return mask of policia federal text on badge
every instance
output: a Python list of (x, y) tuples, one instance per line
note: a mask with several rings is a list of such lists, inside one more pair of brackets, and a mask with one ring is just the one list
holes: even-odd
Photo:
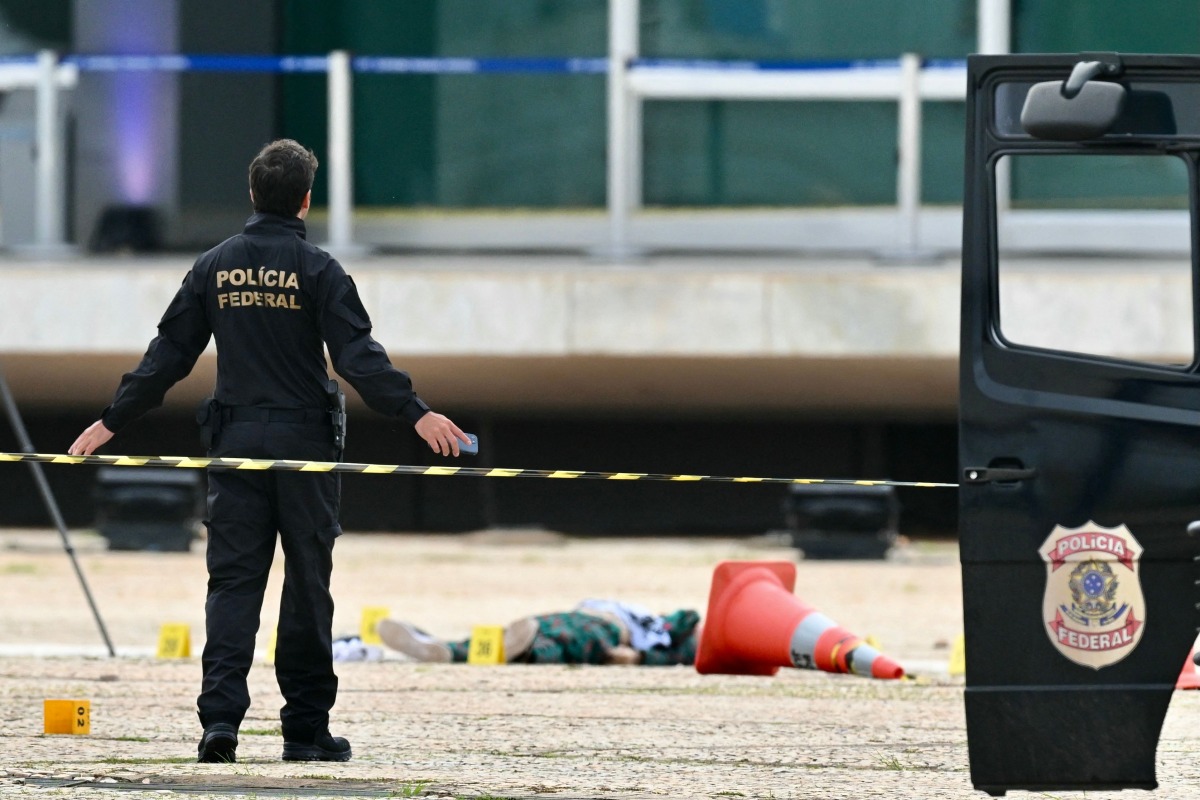
[[(407, 420), (436, 454), (457, 456), (472, 440), (448, 418), (433, 411), (414, 393), (409, 375), (393, 367), (384, 350), (371, 336), (372, 324), (353, 281), (334, 257), (305, 241), (305, 224), (317, 162), (311, 151), (288, 139), (268, 144), (249, 165), (250, 194), (254, 210), (243, 231), (198, 257), (164, 315), (141, 363), (124, 376), (109, 408), (71, 444), (70, 454), (89, 455), (130, 422), (161, 403), (166, 391), (189, 373), (212, 336), (217, 342), (217, 379), (214, 394), (197, 412), (210, 456), (336, 462), (345, 447), (346, 422), (345, 399), (326, 371), (326, 347), (334, 371), (357, 391), (368, 407), (386, 416)], [(250, 703), (247, 683), (265, 590), (278, 536), (286, 559), (274, 670), (285, 702), (281, 712), (284, 759), (346, 761), (352, 756), (349, 742), (327, 731), (338, 682), (332, 666), (332, 600), (329, 590), (334, 540), (339, 535), (340, 475), (334, 473), (209, 470), (207, 563), (209, 571), (202, 689), (196, 705), (204, 731), (198, 747), (199, 761), (235, 761), (238, 729)]]

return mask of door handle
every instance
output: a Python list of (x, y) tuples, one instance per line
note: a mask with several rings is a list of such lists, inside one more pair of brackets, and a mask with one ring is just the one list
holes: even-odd
[(995, 467), (968, 467), (963, 470), (963, 482), (970, 484), (981, 484), (997, 482), (1017, 482), (1033, 478), (1037, 475), (1037, 470), (1033, 468)]

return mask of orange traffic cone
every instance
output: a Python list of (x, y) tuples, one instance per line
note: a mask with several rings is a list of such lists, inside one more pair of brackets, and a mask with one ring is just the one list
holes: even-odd
[(1174, 688), (1183, 690), (1200, 688), (1200, 674), (1198, 674), (1195, 661), (1195, 649), (1193, 648), (1190, 652), (1182, 671)]
[(714, 571), (707, 612), (695, 663), (699, 673), (774, 675), (782, 665), (890, 679), (902, 678), (905, 672), (897, 663), (798, 599), (793, 593), (796, 575), (795, 566), (789, 562), (721, 562)]

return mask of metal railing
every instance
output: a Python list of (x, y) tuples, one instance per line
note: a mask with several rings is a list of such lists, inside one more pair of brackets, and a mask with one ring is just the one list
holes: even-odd
[(651, 60), (630, 60), (609, 89), (618, 96), (610, 101), (609, 131), (611, 180), (608, 201), (611, 228), (609, 245), (617, 255), (630, 249), (627, 219), (641, 204), (640, 110), (635, 105), (646, 100), (766, 100), (881, 101), (896, 102), (898, 109), (897, 173), (898, 252), (919, 251), (922, 102), (934, 100), (963, 101), (966, 93), (966, 75), (964, 62), (926, 61), (911, 53), (889, 61), (782, 63)]

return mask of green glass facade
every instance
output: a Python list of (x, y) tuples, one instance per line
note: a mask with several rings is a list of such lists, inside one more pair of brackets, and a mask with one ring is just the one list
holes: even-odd
[[(359, 206), (418, 208), (596, 208), (605, 202), (606, 118), (605, 78), (597, 75), (357, 76), (354, 83), (355, 191)], [(895, 202), (896, 108), (892, 103), (756, 101), (649, 101), (644, 107), (644, 197), (647, 205), (676, 207), (885, 205)], [(891, 59), (906, 51), (932, 58), (962, 59), (976, 48), (976, 0), (640, 0), (640, 51), (647, 57), (785, 60)], [(281, 54), (316, 54), (344, 48), (361, 55), (604, 57), (607, 52), (608, 0), (275, 0)], [(1014, 52), (1092, 51), (1193, 53), (1200, 49), (1200, 5), (1192, 0), (1011, 0)], [(922, 197), (926, 203), (956, 204), (962, 200), (963, 112), (960, 102), (926, 102), (923, 108)], [(319, 74), (281, 77), (279, 133), (301, 139), (326, 156), (325, 78)], [(72, 0), (0, 0), (0, 21), (11, 40), (70, 49)], [(1051, 189), (1038, 181), (1059, 179), (1051, 171), (1014, 175), (1015, 199), (1036, 202)], [(325, 203), (325, 171), (320, 172), (316, 201)], [(1146, 186), (1132, 205), (1146, 207)]]
[(0, 0), (0, 55), (23, 54), (29, 47), (42, 48), (46, 47), (62, 50), (70, 50), (72, 26), (72, 0)]
[[(358, 76), (355, 87), (356, 196), (360, 205), (459, 207), (600, 207), (605, 201), (606, 119), (605, 78), (592, 75), (550, 76)], [(889, 103), (647, 102), (644, 109), (644, 198), (649, 206), (769, 206), (891, 204), (895, 198), (896, 107)], [(973, 48), (975, 24), (974, 0), (924, 0), (899, 7), (883, 0), (850, 4), (785, 0), (642, 0), (639, 30), (642, 54), (649, 57), (731, 58), (809, 60), (895, 57), (910, 50), (932, 58), (961, 58)], [(367, 0), (283, 0), (283, 51), (298, 54), (345, 48), (362, 55), (451, 56), (604, 56), (607, 51), (607, 0), (512, 0), (498, 4), (471, 0), (410, 0), (401, 4)], [(962, 109), (956, 102), (925, 104), (924, 195), (928, 202), (956, 203), (961, 195)], [(290, 134), (324, 148), (323, 88), (320, 78), (285, 78), (284, 128)]]

